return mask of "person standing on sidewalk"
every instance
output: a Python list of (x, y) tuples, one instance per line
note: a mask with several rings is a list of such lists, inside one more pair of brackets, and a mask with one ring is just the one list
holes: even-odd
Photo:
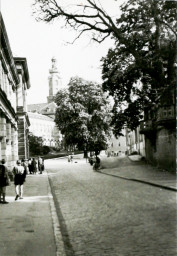
[(20, 160), (17, 160), (17, 165), (13, 168), (14, 180), (16, 195), (15, 200), (19, 199), (17, 198), (23, 199), (23, 185), (25, 181), (26, 177), (26, 169), (21, 164)]
[(28, 167), (30, 175), (31, 174), (33, 173), (32, 166), (32, 159), (30, 157), (28, 161)]
[(24, 166), (26, 173), (27, 175), (29, 173), (28, 160), (29, 159), (22, 159), (21, 161), (21, 165)]
[(71, 162), (73, 162), (74, 153), (72, 152), (71, 156), (70, 160), (71, 158)]
[(33, 158), (31, 163), (32, 167), (32, 173), (35, 174), (37, 173), (37, 162), (35, 158)]
[(98, 170), (100, 167), (101, 160), (100, 159), (97, 154), (96, 157), (95, 162), (93, 166), (93, 170), (98, 171)]
[[(6, 162), (5, 159), (2, 159), (0, 166), (0, 203), (6, 204), (9, 203), (5, 200), (6, 192), (6, 186), (9, 186), (10, 185), (10, 181), (8, 173), (8, 169), (5, 165)], [(2, 198), (4, 200), (1, 200), (1, 196)]]
[(39, 174), (42, 174), (43, 161), (41, 157), (39, 155), (38, 160), (38, 166)]
[(44, 162), (44, 157), (40, 157), (42, 158), (42, 173), (45, 169)]

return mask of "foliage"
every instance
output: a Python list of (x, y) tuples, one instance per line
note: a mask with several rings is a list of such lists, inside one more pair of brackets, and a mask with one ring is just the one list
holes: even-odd
[(42, 147), (42, 152), (45, 156), (46, 155), (50, 152), (50, 147), (49, 147), (45, 145)]
[(42, 137), (38, 137), (34, 135), (31, 132), (29, 135), (29, 146), (30, 154), (33, 155), (40, 155), (42, 152), (42, 145), (43, 141)]
[(68, 86), (68, 90), (61, 90), (57, 93), (56, 98), (57, 109), (56, 112), (55, 121), (59, 129), (64, 136), (66, 145), (70, 146), (75, 145), (80, 149), (92, 150), (97, 148), (101, 149), (106, 148), (107, 144), (108, 137), (110, 136), (110, 126), (111, 116), (110, 112), (111, 106), (107, 94), (103, 93), (101, 85), (97, 84), (93, 82), (83, 80), (82, 78), (75, 77), (70, 80)]
[(175, 88), (176, 80), (175, 70), (176, 52), (175, 19), (176, 14), (175, 9), (177, 4), (172, 1), (171, 2), (159, 1), (137, 1), (131, 0), (122, 6), (122, 16), (117, 20), (117, 24), (119, 27), (119, 31), (123, 34), (126, 41), (129, 41), (129, 46), (121, 43), (116, 37), (115, 40), (115, 49), (110, 49), (106, 57), (102, 59), (103, 63), (103, 68), (102, 72), (104, 81), (103, 86), (104, 90), (108, 90), (113, 97), (114, 97), (115, 103), (113, 110), (114, 115), (112, 123), (114, 126), (114, 131), (116, 135), (120, 134), (122, 126), (126, 124), (131, 130), (138, 126), (139, 121), (142, 117), (142, 113), (145, 107), (151, 107), (159, 104), (159, 100), (165, 91), (169, 91), (173, 88)]

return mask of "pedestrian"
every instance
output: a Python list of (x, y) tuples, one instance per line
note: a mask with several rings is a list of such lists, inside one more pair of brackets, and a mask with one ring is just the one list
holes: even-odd
[(98, 156), (99, 155), (96, 155), (95, 162), (93, 168), (93, 170), (98, 171), (98, 170), (100, 167), (101, 160), (100, 159)]
[(45, 168), (44, 163), (44, 158), (42, 157), (41, 156), (42, 160), (42, 172), (43, 172)]
[(26, 170), (24, 166), (22, 164), (21, 166), (21, 161), (19, 160), (17, 160), (17, 164), (13, 169), (14, 178), (14, 182), (16, 194), (15, 200), (19, 199), (23, 199), (23, 185), (25, 181), (26, 177)]
[(6, 165), (4, 164), (6, 163), (5, 159), (2, 159), (2, 160), (0, 164), (0, 203), (4, 204), (8, 204), (9, 203), (5, 200), (6, 194), (6, 186), (9, 186), (10, 184), (10, 179), (8, 173), (8, 169)]
[(69, 154), (68, 156), (68, 162), (72, 161), (71, 160), (71, 156)]
[(24, 166), (26, 173), (27, 175), (29, 173), (28, 160), (29, 159), (22, 159), (21, 161), (21, 165)]
[(30, 175), (31, 174), (33, 173), (32, 163), (32, 159), (30, 157), (28, 161), (28, 167)]
[(88, 159), (88, 154), (87, 150), (84, 150), (84, 157), (86, 160), (86, 164)]
[(37, 173), (37, 162), (35, 158), (33, 158), (32, 161), (32, 173), (35, 174)]
[(42, 174), (43, 165), (43, 161), (41, 157), (39, 155), (38, 160), (38, 166), (39, 174)]
[(71, 156), (70, 157), (70, 161), (73, 162), (74, 153), (72, 152)]

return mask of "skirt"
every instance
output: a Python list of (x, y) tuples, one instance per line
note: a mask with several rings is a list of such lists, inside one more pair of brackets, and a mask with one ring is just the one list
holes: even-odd
[(14, 184), (17, 185), (23, 185), (23, 184), (25, 181), (26, 175), (22, 174), (16, 174), (14, 180)]

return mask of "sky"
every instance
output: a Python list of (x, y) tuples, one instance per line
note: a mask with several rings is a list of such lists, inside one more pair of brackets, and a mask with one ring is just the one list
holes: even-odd
[[(13, 56), (16, 57), (26, 57), (28, 66), (31, 87), (28, 91), (27, 98), (27, 104), (45, 103), (49, 94), (48, 80), (52, 57), (57, 58), (57, 66), (62, 82), (63, 88), (67, 85), (71, 77), (78, 76), (91, 81), (102, 82), (101, 75), (101, 64), (100, 59), (106, 55), (109, 48), (113, 46), (113, 42), (110, 38), (100, 44), (94, 42), (90, 42), (88, 35), (86, 35), (77, 40), (74, 44), (68, 44), (67, 41), (72, 42), (75, 37), (75, 33), (71, 30), (65, 28), (61, 28), (61, 24), (57, 21), (51, 24), (40, 22), (36, 22), (35, 18), (32, 14), (31, 4), (34, 3), (34, 0), (0, 0), (1, 6), (1, 12), (3, 17), (7, 32)], [(111, 15), (115, 16), (119, 15), (119, 4), (124, 0), (100, 0), (103, 4), (105, 8)]]

